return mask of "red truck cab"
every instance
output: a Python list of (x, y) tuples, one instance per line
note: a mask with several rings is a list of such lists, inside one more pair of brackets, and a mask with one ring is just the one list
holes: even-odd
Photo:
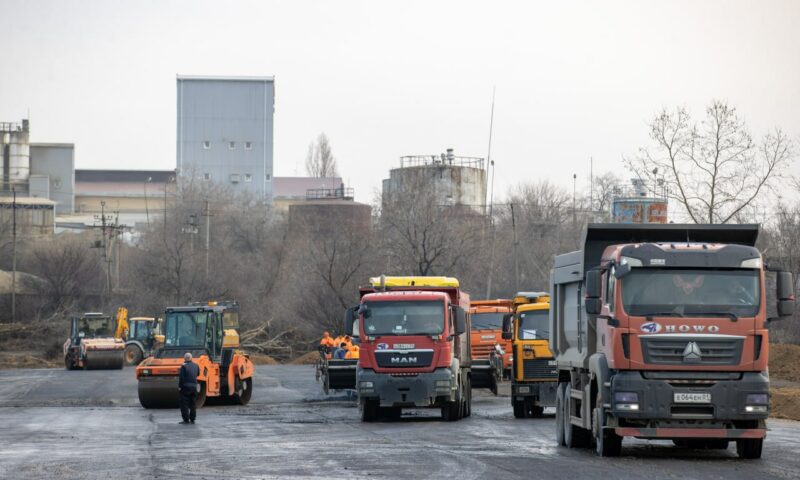
[(361, 300), (358, 311), (361, 348), (357, 374), (357, 384), (362, 420), (372, 421), (380, 417), (398, 417), (404, 408), (441, 408), (444, 419), (455, 420), (469, 415), (471, 406), (469, 332), (469, 297), (458, 289), (458, 280), (445, 277), (376, 277), (371, 280), (371, 285), (360, 290)]

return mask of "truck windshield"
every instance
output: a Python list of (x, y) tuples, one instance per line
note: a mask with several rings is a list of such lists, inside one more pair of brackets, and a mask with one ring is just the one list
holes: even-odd
[(701, 316), (755, 316), (758, 311), (760, 303), (760, 271), (753, 269), (727, 270), (635, 268), (622, 279), (622, 298), (625, 311), (630, 315)]
[(444, 304), (440, 301), (388, 301), (386, 302), (373, 302), (367, 303), (368, 314), (364, 321), (365, 332), (370, 336), (387, 335), (438, 335), (443, 332), (444, 322)]
[(168, 312), (165, 322), (165, 344), (168, 346), (187, 346), (202, 347), (206, 345), (206, 328), (208, 316), (208, 312)]
[(487, 312), (485, 313), (473, 313), (471, 316), (472, 326), (472, 330), (498, 330), (502, 329), (503, 313), (491, 312)]
[(519, 340), (536, 340), (549, 338), (549, 310), (533, 310), (519, 313), (518, 318), (519, 323), (518, 336)]

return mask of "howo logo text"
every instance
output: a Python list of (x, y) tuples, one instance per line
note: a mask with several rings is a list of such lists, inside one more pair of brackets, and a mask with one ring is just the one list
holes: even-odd
[(406, 357), (392, 357), (391, 359), (391, 363), (394, 364), (404, 364), (417, 363), (417, 357), (413, 356), (408, 356)]
[(717, 333), (720, 331), (720, 327), (716, 325), (666, 325), (664, 329), (666, 333), (676, 333), (674, 332), (687, 333), (691, 332), (694, 333), (701, 333), (705, 332), (712, 333)]

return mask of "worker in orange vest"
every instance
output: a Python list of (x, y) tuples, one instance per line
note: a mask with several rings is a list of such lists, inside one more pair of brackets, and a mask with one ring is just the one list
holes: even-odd
[(351, 345), (347, 352), (345, 356), (345, 359), (359, 359), (360, 351), (360, 349), (358, 345)]
[(320, 346), (328, 347), (329, 348), (333, 348), (336, 344), (328, 331), (325, 331), (322, 338), (319, 343)]

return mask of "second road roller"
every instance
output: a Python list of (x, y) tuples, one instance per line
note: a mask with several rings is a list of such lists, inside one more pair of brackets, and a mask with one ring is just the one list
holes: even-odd
[(254, 365), (247, 355), (239, 350), (238, 321), (238, 304), (209, 302), (205, 304), (195, 304), (188, 306), (167, 308), (163, 326), (164, 346), (137, 366), (138, 394), (141, 405), (145, 408), (177, 408), (179, 399), (178, 376), (185, 352), (191, 353), (195, 363), (199, 366), (197, 408), (208, 402), (246, 405), (250, 401), (253, 385)]

